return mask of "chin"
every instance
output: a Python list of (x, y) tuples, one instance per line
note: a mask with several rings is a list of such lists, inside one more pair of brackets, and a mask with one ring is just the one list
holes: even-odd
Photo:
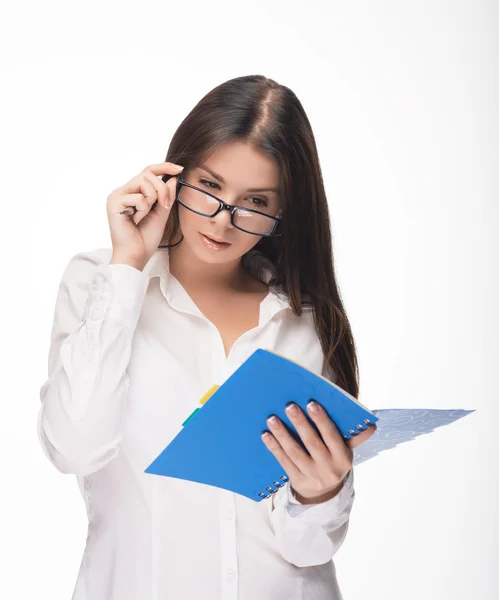
[(228, 253), (218, 254), (208, 252), (201, 249), (201, 251), (196, 253), (199, 259), (208, 264), (223, 264), (237, 260), (239, 256), (232, 253)]

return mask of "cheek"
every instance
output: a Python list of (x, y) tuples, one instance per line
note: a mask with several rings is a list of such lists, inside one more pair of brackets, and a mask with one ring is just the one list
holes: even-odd
[(200, 215), (197, 215), (191, 211), (183, 210), (183, 207), (179, 207), (179, 221), (181, 229), (184, 235), (189, 235), (189, 233), (195, 233), (203, 228), (203, 226), (206, 227), (206, 222), (207, 218)]
[(240, 232), (240, 237), (238, 237), (237, 247), (240, 254), (244, 254), (249, 251), (262, 239), (258, 236), (243, 233), (245, 232)]

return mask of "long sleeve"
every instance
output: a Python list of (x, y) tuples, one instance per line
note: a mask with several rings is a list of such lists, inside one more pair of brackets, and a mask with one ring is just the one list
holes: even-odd
[(354, 483), (354, 472), (352, 468), (347, 476), (341, 489), (336, 496), (325, 502), (318, 504), (303, 505), (293, 497), (289, 484), (272, 499), (274, 505), (271, 515), (271, 522), (280, 553), (287, 561), (298, 567), (321, 565), (331, 560), (342, 545), (348, 531), (349, 519), (355, 496)]
[[(355, 497), (354, 480), (354, 471), (353, 466), (345, 479), (342, 487), (336, 496), (325, 502), (318, 504), (303, 505), (294, 497), (288, 482), (282, 490), (272, 498), (273, 508), (271, 515), (271, 522), (281, 555), (289, 562), (299, 567), (304, 567), (324, 564), (332, 559), (343, 543), (348, 530), (349, 520)], [(321, 375), (335, 383), (337, 377), (328, 364), (324, 361)]]
[(126, 372), (131, 354), (132, 340), (150, 279), (143, 272), (128, 265), (109, 265), (110, 253), (105, 249), (75, 255), (66, 266), (57, 293), (48, 362), (48, 379), (40, 389), (41, 407), (38, 416), (37, 428), (39, 441), (46, 456), (60, 472), (86, 476), (100, 469), (115, 457), (119, 451), (129, 380)]

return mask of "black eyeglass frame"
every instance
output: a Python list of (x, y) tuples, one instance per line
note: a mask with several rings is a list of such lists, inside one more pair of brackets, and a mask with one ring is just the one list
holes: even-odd
[[(184, 181), (179, 174), (176, 187), (176, 201), (183, 206), (192, 212), (206, 217), (213, 218), (223, 210), (228, 210), (231, 215), (231, 224), (236, 228), (249, 234), (264, 237), (277, 237), (282, 234), (275, 233), (279, 225), (282, 221), (282, 217), (275, 217), (256, 210), (238, 206), (236, 205), (232, 206), (205, 190)], [(219, 208), (214, 213), (210, 214), (203, 213), (192, 209), (180, 200), (179, 195), (182, 186), (189, 187), (211, 197), (219, 203)], [(238, 209), (264, 216), (274, 221), (274, 227), (270, 233), (265, 234), (252, 232), (244, 229), (234, 223), (235, 213)]]

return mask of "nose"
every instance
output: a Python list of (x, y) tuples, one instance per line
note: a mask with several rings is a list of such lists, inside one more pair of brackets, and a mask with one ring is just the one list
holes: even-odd
[(228, 228), (232, 227), (230, 209), (233, 207), (225, 205), (219, 213), (210, 219), (212, 222), (217, 223), (221, 226)]

